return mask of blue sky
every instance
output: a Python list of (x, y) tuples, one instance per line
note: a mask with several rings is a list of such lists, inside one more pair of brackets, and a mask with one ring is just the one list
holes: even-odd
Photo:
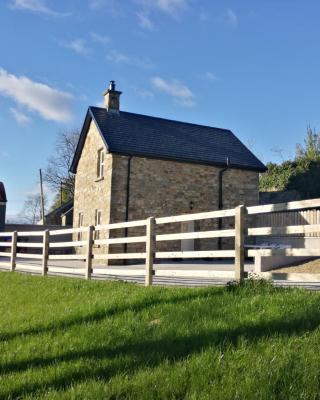
[(320, 69), (319, 45), (320, 29), (320, 2), (293, 0), (238, 1), (188, 0), (2, 0), (0, 6), (0, 180), (4, 181), (7, 189), (9, 216), (17, 214), (22, 208), (26, 195), (37, 190), (38, 169), (46, 167), (47, 159), (51, 156), (58, 131), (81, 127), (88, 105), (102, 104), (102, 94), (110, 79), (116, 80), (118, 89), (123, 91), (120, 107), (124, 110), (231, 129), (264, 162), (291, 157), (294, 153), (295, 144), (303, 140), (307, 125), (320, 129), (319, 95)]

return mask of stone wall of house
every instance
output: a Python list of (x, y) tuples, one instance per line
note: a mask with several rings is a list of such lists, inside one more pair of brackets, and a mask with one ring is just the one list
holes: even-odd
[[(139, 157), (132, 157), (131, 161), (129, 189), (129, 220), (135, 220), (144, 219), (150, 216), (160, 217), (195, 212), (204, 212), (218, 209), (218, 197), (219, 185), (218, 176), (220, 168), (218, 167)], [(239, 204), (254, 205), (258, 204), (258, 173), (244, 170), (230, 169), (224, 173), (223, 193), (224, 201), (224, 208), (233, 208)], [(114, 155), (113, 162), (111, 204), (110, 218), (111, 222), (125, 221), (126, 211), (127, 178), (129, 157)], [(217, 249), (218, 244), (217, 239), (195, 240), (195, 250)], [(181, 250), (181, 241), (171, 242), (158, 242), (157, 251)], [(182, 228), (180, 223), (157, 226), (157, 233), (170, 233), (181, 232)], [(218, 220), (204, 220), (195, 223), (197, 230), (218, 229)], [(131, 244), (127, 246), (127, 251), (143, 251), (142, 245)], [(129, 235), (140, 235), (144, 233), (143, 228), (133, 228), (128, 230)], [(232, 227), (234, 223), (234, 218), (223, 221), (223, 228)], [(223, 248), (233, 248), (233, 243), (229, 240), (223, 240)], [(117, 251), (124, 251), (124, 246), (117, 246)]]
[[(224, 173), (223, 184), (223, 208), (226, 209), (233, 208), (241, 204), (248, 206), (259, 205), (259, 173), (251, 171), (233, 169), (229, 169)], [(222, 229), (230, 229), (234, 228), (234, 218), (222, 218)], [(222, 247), (226, 249), (234, 249), (234, 239), (226, 238), (222, 240)], [(248, 224), (251, 218), (246, 217)]]
[[(97, 179), (97, 160), (98, 150), (105, 147), (100, 135), (94, 123), (92, 121), (89, 129), (78, 164), (75, 182), (74, 209), (73, 224), (74, 228), (79, 226), (79, 213), (83, 213), (83, 226), (94, 225), (95, 221), (95, 214), (96, 210), (101, 210), (101, 224), (108, 224), (110, 216), (111, 184), (112, 170), (112, 154), (105, 154), (104, 169), (104, 178)], [(96, 246), (95, 251), (98, 253), (106, 251), (106, 247), (102, 246)], [(85, 234), (75, 236), (78, 238), (84, 240)], [(106, 237), (106, 233), (100, 233), (100, 238)]]

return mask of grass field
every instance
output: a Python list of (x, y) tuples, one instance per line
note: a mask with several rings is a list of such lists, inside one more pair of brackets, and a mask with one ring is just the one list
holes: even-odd
[(241, 287), (188, 289), (184, 288), (143, 288), (132, 284), (84, 281), (74, 279), (27, 276), (16, 273), (0, 273), (0, 399), (180, 399), (320, 399), (320, 293), (289, 289), (275, 289), (265, 284), (248, 284)]

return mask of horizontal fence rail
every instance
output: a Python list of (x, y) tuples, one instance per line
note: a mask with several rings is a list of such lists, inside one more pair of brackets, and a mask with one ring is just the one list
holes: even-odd
[(179, 222), (190, 221), (206, 219), (218, 218), (229, 217), (235, 216), (235, 209), (229, 209), (227, 210), (223, 210), (215, 211), (200, 213), (191, 214), (187, 214), (176, 216), (166, 217), (156, 218), (155, 220), (156, 224), (163, 224)]
[(320, 207), (320, 199), (313, 199), (309, 200), (306, 200), (289, 202), (285, 203), (270, 204), (259, 206), (255, 206), (247, 207), (247, 211), (248, 215), (249, 215), (274, 212), (295, 210), (299, 210), (311, 208), (316, 208)]
[(49, 236), (56, 236), (68, 234), (78, 233), (82, 233), (87, 231), (87, 228), (83, 227), (81, 229), (81, 227), (79, 228), (70, 228), (66, 229), (56, 230), (49, 231)]
[(211, 251), (187, 251), (165, 252), (156, 252), (156, 258), (218, 258), (222, 257), (227, 258), (231, 258), (235, 257), (235, 251), (233, 250), (215, 250)]
[(320, 225), (294, 225), (290, 226), (270, 227), (252, 228), (248, 228), (248, 236), (266, 236), (273, 235), (278, 236), (294, 234), (303, 234), (320, 232)]
[(104, 239), (96, 239), (94, 240), (94, 244), (100, 245), (107, 244), (115, 244), (134, 243), (145, 243), (147, 238), (147, 236), (135, 236), (133, 237), (116, 238)]
[(315, 257), (320, 256), (320, 252), (319, 249), (315, 249), (295, 248), (287, 248), (283, 249), (266, 249), (252, 250), (248, 250), (248, 255), (252, 257), (256, 256), (257, 254), (264, 257), (273, 256), (294, 256), (298, 257), (302, 256), (307, 257)]
[[(258, 228), (259, 227), (278, 227), (301, 226), (305, 225), (307, 228), (305, 231), (298, 232), (292, 232), (299, 237), (305, 236), (306, 237), (320, 237), (320, 231), (317, 227), (315, 231), (309, 230), (307, 227), (313, 226), (320, 225), (320, 209), (309, 209), (307, 210), (296, 210), (281, 212), (273, 212), (255, 215), (254, 226)], [(282, 236), (287, 234), (286, 232), (282, 233), (281, 231), (278, 232), (274, 231), (269, 235), (278, 236)]]
[(36, 236), (40, 237), (38, 236), (43, 236), (43, 231), (33, 231), (27, 232), (23, 231), (25, 232), (17, 232), (18, 237), (23, 237)]
[(189, 232), (185, 233), (169, 234), (164, 234), (156, 235), (156, 241), (170, 241), (174, 240), (195, 239), (210, 238), (233, 237), (235, 236), (235, 232), (234, 228), (229, 230), (205, 231), (199, 232)]
[[(235, 278), (239, 280), (244, 279), (244, 263), (245, 247), (249, 257), (254, 257), (258, 255), (265, 257), (277, 255), (286, 256), (320, 256), (320, 249), (290, 248), (252, 248), (244, 243), (246, 238), (280, 236), (299, 235), (320, 237), (320, 205), (320, 199), (314, 199), (294, 202), (247, 207), (241, 206), (230, 209), (155, 218), (93, 226), (40, 231), (16, 232), (0, 232), (0, 265), (8, 268), (12, 271), (21, 269), (26, 270), (39, 270), (44, 276), (49, 272), (60, 272), (84, 274), (86, 279), (90, 279), (93, 269), (93, 261), (141, 260), (145, 260), (145, 285), (151, 285), (154, 273), (153, 263), (155, 259), (235, 258)], [(214, 248), (210, 250), (183, 250), (161, 251), (161, 243), (177, 248), (175, 242), (182, 241), (204, 240), (213, 246), (217, 238), (234, 239), (234, 248), (227, 250)], [(226, 218), (233, 221), (233, 227), (227, 222), (228, 229), (220, 229), (196, 230), (193, 224), (197, 221), (221, 219)], [(163, 233), (163, 228), (169, 224), (174, 230), (178, 223), (192, 223), (191, 232)], [(68, 261), (70, 266), (49, 265), (48, 261)], [(132, 236), (127, 235), (128, 229), (136, 229), (140, 232)], [(139, 249), (144, 247), (144, 249), (128, 252), (127, 246)], [(250, 226), (248, 221), (254, 217), (255, 226)], [(114, 232), (113, 237), (109, 237), (110, 232)]]

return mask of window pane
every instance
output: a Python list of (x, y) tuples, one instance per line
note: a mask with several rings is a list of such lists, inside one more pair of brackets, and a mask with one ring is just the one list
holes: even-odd
[(98, 211), (98, 225), (102, 224), (101, 223), (101, 211)]
[(101, 150), (98, 150), (97, 163), (97, 177), (100, 178), (104, 176), (104, 153), (103, 149), (99, 149)]
[(97, 177), (101, 176), (100, 175), (100, 157), (101, 153), (102, 152), (98, 151), (97, 158)]

